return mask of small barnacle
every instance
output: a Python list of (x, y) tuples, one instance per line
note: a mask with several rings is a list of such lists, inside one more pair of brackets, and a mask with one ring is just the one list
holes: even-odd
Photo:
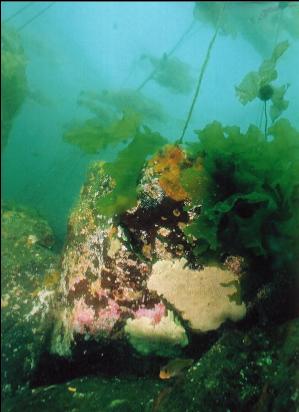
[(178, 244), (177, 247), (178, 250), (183, 251), (184, 251), (184, 245), (180, 244)]
[(178, 209), (174, 209), (173, 211), (173, 215), (176, 217), (180, 216), (181, 213), (180, 212)]
[(142, 252), (145, 257), (149, 259), (151, 258), (151, 253), (152, 249), (150, 244), (144, 244), (142, 248)]

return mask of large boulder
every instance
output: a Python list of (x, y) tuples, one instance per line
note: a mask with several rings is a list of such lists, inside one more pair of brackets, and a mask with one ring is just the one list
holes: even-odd
[[(71, 355), (72, 345), (79, 341), (92, 339), (102, 343), (118, 337), (122, 342), (127, 334), (134, 348), (141, 353), (155, 353), (159, 355), (174, 353), (187, 344), (188, 340), (184, 329), (176, 315), (167, 309), (167, 304), (155, 293), (150, 292), (146, 286), (151, 267), (151, 259), (147, 258), (148, 249), (142, 247), (146, 252), (139, 251), (140, 242), (148, 245), (144, 237), (150, 234), (145, 228), (141, 230), (141, 225), (149, 224), (139, 218), (145, 211), (141, 205), (113, 219), (105, 217), (97, 208), (97, 202), (110, 188), (109, 176), (105, 175), (101, 163), (95, 163), (91, 168), (88, 179), (81, 192), (80, 200), (70, 216), (68, 236), (62, 260), (61, 275), (61, 289), (62, 299), (52, 340), (52, 352), (64, 356)], [(149, 345), (137, 343), (141, 337), (149, 341)], [(138, 239), (133, 239), (133, 232), (138, 235)], [(174, 333), (168, 334), (171, 329)]]
[(46, 343), (53, 325), (52, 304), (55, 293), (55, 288), (59, 279), (59, 272), (57, 272), (57, 255), (52, 249), (54, 241), (53, 233), (47, 222), (34, 212), (23, 208), (8, 207), (4, 206), (1, 211), (2, 216), (1, 253), (1, 339), (2, 343), (1, 360), (2, 395), (10, 394), (24, 387), (29, 384), (42, 353), (46, 348)]
[[(138, 353), (171, 356), (177, 354), (189, 344), (188, 334), (215, 330), (227, 319), (235, 321), (245, 316), (245, 306), (240, 300), (238, 275), (233, 270), (210, 267), (204, 268), (200, 266), (184, 233), (184, 227), (192, 220), (194, 213), (186, 211), (187, 194), (180, 182), (181, 167), (186, 167), (187, 161), (184, 151), (177, 146), (170, 145), (165, 147), (147, 162), (136, 184), (137, 198), (136, 206), (110, 216), (105, 214), (101, 205), (107, 206), (103, 200), (112, 193), (116, 183), (107, 172), (102, 162), (96, 162), (91, 166), (87, 180), (81, 191), (80, 197), (70, 216), (67, 239), (62, 259), (60, 292), (62, 297), (52, 340), (52, 353), (62, 356), (70, 356), (75, 346), (81, 345), (84, 351), (86, 341), (95, 341), (100, 344), (118, 340), (123, 343), (130, 343)], [(117, 200), (118, 209), (121, 201), (119, 194)], [(113, 208), (113, 204), (109, 204), (109, 213)]]

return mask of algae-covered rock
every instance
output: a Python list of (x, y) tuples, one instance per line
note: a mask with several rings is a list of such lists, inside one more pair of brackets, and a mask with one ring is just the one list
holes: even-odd
[(81, 196), (70, 217), (69, 224), (68, 239), (63, 253), (61, 273), (61, 284), (60, 288), (62, 296), (52, 340), (52, 352), (64, 356), (70, 356), (72, 348), (72, 344), (84, 337), (103, 343), (117, 337), (124, 341), (123, 326), (126, 319), (138, 317), (142, 311), (148, 310), (145, 315), (150, 317), (151, 310), (157, 305), (162, 308), (161, 315), (158, 321), (165, 316), (165, 307), (157, 295), (149, 292), (146, 288), (146, 282), (150, 268), (150, 264), (136, 252), (124, 226), (119, 221), (119, 217), (113, 218), (106, 216), (98, 205), (99, 201), (110, 191), (113, 186), (110, 176), (106, 174), (102, 163), (96, 163), (91, 167), (88, 179), (81, 192)]
[(37, 412), (42, 410), (46, 412), (51, 412), (55, 411), (59, 412), (72, 411), (83, 412), (87, 411), (96, 412), (151, 412), (154, 398), (164, 385), (161, 381), (149, 378), (126, 377), (114, 378), (90, 377), (86, 377), (60, 384), (26, 390), (14, 397), (5, 401), (2, 406), (6, 412), (16, 412), (21, 410), (24, 412)]
[(227, 331), (188, 371), (184, 377), (176, 382), (171, 391), (164, 396), (156, 411), (164, 412), (168, 411), (179, 412), (185, 411), (187, 406), (189, 412), (236, 411), (286, 411), (295, 412), (299, 406), (298, 389), (298, 377), (299, 355), (298, 351), (299, 335), (299, 321), (297, 319), (284, 325), (270, 328), (254, 328), (247, 332), (235, 330)]
[(2, 210), (1, 261), (1, 320), (2, 358), (1, 366), (2, 394), (8, 394), (28, 384), (37, 365), (40, 355), (46, 348), (47, 337), (52, 327), (51, 305), (55, 294), (55, 287), (59, 279), (59, 275), (56, 269), (57, 261), (57, 255), (51, 250), (54, 240), (53, 234), (46, 221), (33, 212), (20, 208), (9, 208), (4, 206)]
[[(129, 170), (130, 180), (135, 181), (133, 198), (129, 198), (131, 189), (124, 191), (126, 181), (115, 165), (125, 165), (123, 155), (119, 156), (114, 165), (96, 161), (91, 167), (87, 180), (81, 191), (80, 197), (70, 216), (67, 239), (62, 258), (60, 291), (62, 297), (55, 324), (52, 340), (52, 352), (62, 356), (70, 356), (75, 346), (86, 340), (96, 341), (100, 345), (118, 339), (120, 343), (129, 341), (135, 350), (144, 355), (152, 354), (170, 356), (188, 344), (186, 327), (192, 332), (204, 332), (217, 329), (225, 320), (239, 320), (244, 317), (246, 310), (240, 299), (239, 274), (213, 266), (198, 270), (200, 264), (194, 255), (189, 241), (184, 234), (184, 226), (193, 219), (194, 212), (186, 212), (185, 207), (188, 196), (180, 181), (181, 170), (191, 165), (182, 149), (176, 145), (166, 145), (146, 162), (138, 177)], [(158, 141), (160, 136), (154, 136)]]
[[(186, 345), (188, 341), (184, 326), (179, 324), (179, 320), (167, 315), (168, 302), (161, 299), (156, 292), (150, 292), (146, 284), (155, 258), (181, 256), (188, 251), (188, 244), (182, 232), (182, 226), (188, 219), (188, 215), (183, 209), (183, 189), (179, 182), (180, 165), (184, 163), (184, 152), (176, 146), (167, 146), (147, 163), (137, 179), (131, 169), (122, 173), (122, 169), (127, 162), (122, 154), (116, 161), (116, 165), (123, 167), (119, 170), (115, 165), (96, 162), (91, 166), (87, 180), (81, 191), (81, 195), (69, 219), (68, 234), (61, 265), (61, 282), (60, 289), (62, 298), (55, 325), (52, 341), (52, 352), (62, 356), (70, 356), (74, 347), (82, 338), (97, 341), (100, 345), (118, 338), (122, 343), (128, 339), (136, 350), (144, 354), (164, 354), (177, 353), (177, 349)], [(132, 182), (136, 180), (133, 190), (133, 197), (129, 198), (131, 189), (125, 190), (123, 173), (129, 173)], [(152, 151), (161, 139), (155, 135), (147, 149)], [(171, 182), (171, 175), (168, 170), (169, 166), (174, 166), (176, 182)], [(137, 136), (135, 144), (139, 147), (139, 140), (142, 136)], [(175, 331), (174, 336), (167, 338), (167, 334)], [(160, 194), (159, 198), (153, 194), (156, 189)], [(128, 146), (127, 150), (132, 151), (134, 144)], [(162, 338), (158, 349), (158, 335)], [(143, 328), (139, 328), (143, 316)], [(178, 188), (181, 192), (178, 199)]]

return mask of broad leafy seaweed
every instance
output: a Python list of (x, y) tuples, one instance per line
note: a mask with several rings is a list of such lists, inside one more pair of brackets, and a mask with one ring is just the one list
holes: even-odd
[(104, 169), (107, 174), (112, 180), (113, 189), (97, 201), (97, 207), (100, 213), (110, 217), (118, 215), (135, 206), (137, 201), (137, 186), (141, 171), (148, 156), (152, 155), (162, 146), (168, 141), (159, 134), (151, 132), (149, 128), (144, 128), (144, 131), (137, 131), (133, 139), (125, 149), (120, 152), (116, 160), (105, 164)]
[(131, 112), (138, 113), (144, 122), (153, 121), (159, 122), (164, 121), (166, 116), (160, 103), (145, 96), (144, 94), (137, 90), (127, 89), (123, 89), (119, 90), (103, 90), (100, 92), (82, 91), (79, 98), (78, 103), (97, 114), (101, 118), (106, 117), (112, 114), (120, 114), (126, 112)]
[(184, 230), (193, 245), (195, 254), (213, 252), (218, 254), (233, 253), (255, 257), (275, 258), (278, 265), (284, 265), (298, 256), (299, 235), (298, 231), (299, 211), (299, 133), (291, 125), (288, 120), (280, 119), (269, 130), (273, 140), (268, 141), (257, 127), (251, 125), (245, 135), (236, 127), (223, 127), (219, 122), (213, 122), (197, 133), (200, 141), (190, 146), (189, 156), (204, 167), (186, 169), (182, 175), (182, 183), (191, 198), (190, 209), (201, 206), (201, 212)]
[(72, 144), (77, 146), (86, 153), (91, 154), (95, 154), (109, 146), (112, 147), (133, 137), (140, 124), (140, 116), (136, 113), (128, 113), (123, 115), (121, 119), (115, 119), (114, 121), (104, 122), (97, 118), (90, 119), (79, 125), (73, 127), (65, 132), (64, 136), (64, 140)]
[(274, 49), (270, 58), (264, 61), (260, 66), (258, 71), (253, 71), (247, 74), (242, 81), (239, 86), (236, 87), (236, 93), (241, 103), (244, 105), (258, 97), (263, 101), (271, 100), (272, 104), (270, 108), (270, 114), (272, 121), (275, 121), (288, 106), (288, 101), (284, 99), (284, 97), (289, 85), (276, 86), (272, 85), (272, 81), (276, 80), (278, 76), (276, 68), (276, 64), (279, 58), (282, 56), (289, 46), (288, 40), (278, 44)]
[(95, 154), (108, 147), (113, 147), (120, 143), (125, 142), (132, 138), (135, 134), (138, 128), (142, 125), (144, 121), (151, 122), (159, 122), (163, 120), (165, 115), (160, 105), (154, 101), (145, 97), (141, 92), (132, 90), (122, 90), (118, 91), (103, 91), (99, 93), (90, 91), (82, 91), (78, 100), (78, 105), (86, 109), (92, 113), (93, 117), (71, 127), (65, 132), (63, 137), (65, 141), (78, 147), (87, 154)]
[(153, 77), (154, 80), (160, 85), (167, 88), (172, 92), (180, 94), (189, 94), (192, 90), (194, 81), (191, 75), (190, 67), (185, 63), (176, 57), (171, 57), (164, 54), (162, 58), (157, 58), (151, 55), (144, 55), (143, 58), (147, 58), (155, 70)]

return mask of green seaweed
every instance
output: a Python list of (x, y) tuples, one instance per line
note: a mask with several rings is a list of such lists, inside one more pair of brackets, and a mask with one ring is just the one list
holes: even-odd
[(145, 161), (149, 155), (153, 154), (168, 141), (158, 133), (151, 132), (149, 128), (144, 127), (144, 131), (137, 131), (133, 139), (125, 149), (120, 152), (116, 160), (105, 164), (104, 169), (108, 176), (112, 179), (113, 189), (97, 201), (97, 208), (101, 214), (111, 217), (115, 215), (119, 215), (125, 211), (135, 206), (137, 201), (137, 189), (138, 179)]
[(26, 73), (26, 59), (19, 35), (12, 29), (3, 26), (1, 30), (1, 114), (1, 150), (4, 148), (7, 142), (12, 125), (13, 120), (20, 109), (27, 95), (28, 91)]
[(272, 258), (276, 265), (282, 267), (298, 259), (299, 236), (297, 231), (299, 219), (299, 134), (286, 119), (281, 119), (268, 129), (273, 138), (269, 142), (257, 127), (251, 125), (245, 135), (236, 127), (224, 127), (218, 122), (214, 122), (197, 132), (200, 141), (190, 146), (190, 158), (199, 159), (203, 167), (199, 169), (193, 167), (182, 172), (181, 182), (191, 199), (190, 209), (201, 206), (201, 211), (196, 217), (184, 230), (194, 247), (194, 253), (199, 256), (206, 252), (237, 254), (257, 257)]
[(108, 147), (114, 146), (127, 141), (134, 136), (137, 130), (144, 121), (153, 122), (159, 122), (165, 119), (165, 115), (159, 103), (145, 97), (141, 92), (132, 90), (121, 90), (117, 91), (103, 91), (99, 93), (91, 91), (82, 91), (79, 96), (78, 103), (81, 107), (85, 108), (95, 116), (71, 127), (64, 133), (63, 139), (67, 142), (77, 146), (86, 153), (91, 154), (95, 154)]
[[(223, 7), (223, 2), (218, 1), (210, 2), (201, 2), (197, 1), (195, 5), (193, 11), (193, 15), (196, 20), (210, 24), (214, 28), (216, 28), (218, 24), (218, 19)], [(237, 34), (237, 30), (236, 25), (234, 21), (234, 17), (232, 13), (226, 13), (222, 15), (220, 26), (220, 33), (224, 35), (230, 35), (234, 36)]]
[(63, 138), (67, 142), (77, 146), (86, 153), (94, 154), (104, 149), (109, 146), (115, 146), (120, 143), (126, 141), (134, 135), (140, 124), (140, 116), (135, 113), (124, 113), (122, 118), (106, 123), (97, 118), (88, 119), (84, 123), (75, 126), (65, 132)]
[(79, 98), (80, 105), (84, 106), (88, 109), (96, 113), (98, 111), (101, 117), (105, 113), (106, 117), (110, 113), (114, 113), (120, 115), (121, 113), (128, 112), (138, 113), (143, 121), (149, 122), (150, 121), (155, 121), (160, 122), (165, 120), (165, 114), (160, 104), (154, 100), (147, 97), (138, 90), (126, 89), (119, 90), (103, 90), (100, 92), (86, 91), (82, 91)]
[[(273, 47), (273, 42), (276, 43), (277, 39), (282, 32), (287, 33), (289, 38), (297, 39), (299, 35), (298, 15), (299, 17), (298, 7), (291, 6), (291, 2), (279, 2), (275, 5), (267, 4), (267, 2), (249, 2), (245, 3), (235, 2), (225, 2), (225, 8), (220, 25), (220, 35), (230, 36), (233, 38), (239, 36), (250, 43), (262, 56), (267, 55)], [(195, 19), (201, 23), (206, 24), (215, 29), (217, 25), (217, 19), (220, 9), (224, 2), (217, 1), (209, 2), (198, 1), (195, 5), (193, 14)], [(281, 7), (282, 3), (286, 7)]]
[(276, 80), (278, 76), (276, 66), (278, 59), (282, 56), (289, 46), (288, 41), (283, 41), (275, 47), (270, 58), (264, 61), (260, 66), (257, 72), (253, 71), (247, 74), (239, 85), (235, 87), (236, 93), (241, 103), (244, 105), (258, 97), (263, 101), (271, 100), (272, 104), (270, 108), (270, 115), (273, 122), (280, 116), (283, 111), (287, 109), (288, 105), (288, 101), (284, 99), (284, 97), (289, 85), (285, 85), (278, 87), (271, 84), (272, 81)]
[(193, 84), (193, 79), (190, 72), (190, 67), (185, 63), (176, 57), (171, 57), (165, 53), (162, 58), (157, 58), (151, 55), (145, 55), (141, 57), (147, 58), (152, 65), (155, 70), (152, 79), (156, 81), (160, 85), (167, 88), (171, 91), (175, 93), (182, 94), (187, 94), (191, 92)]

